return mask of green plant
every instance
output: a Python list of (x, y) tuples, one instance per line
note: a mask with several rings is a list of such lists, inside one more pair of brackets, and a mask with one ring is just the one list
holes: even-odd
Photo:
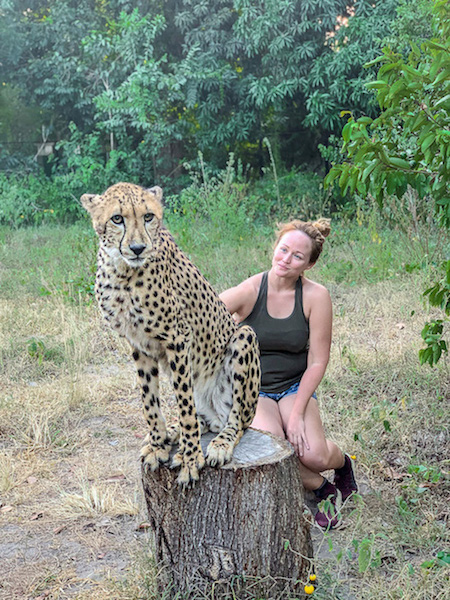
[(446, 551), (440, 551), (436, 553), (436, 557), (428, 561), (423, 562), (421, 565), (422, 568), (427, 569), (431, 569), (443, 567), (450, 567), (450, 552)]
[[(433, 19), (434, 37), (423, 42), (420, 48), (411, 41), (411, 52), (406, 59), (399, 53), (388, 48), (367, 66), (381, 65), (376, 80), (367, 84), (368, 88), (376, 90), (381, 113), (375, 120), (367, 116), (356, 119), (351, 113), (342, 133), (344, 150), (349, 160), (333, 165), (325, 180), (327, 186), (337, 180), (344, 195), (358, 192), (363, 198), (370, 192), (382, 206), (386, 194), (402, 198), (410, 185), (420, 196), (431, 195), (434, 201), (436, 215), (442, 227), (448, 229), (450, 225), (450, 97), (449, 93), (450, 51), (450, 8), (446, 0), (433, 0)], [(448, 351), (445, 341), (440, 339), (444, 329), (441, 320), (434, 320), (425, 326), (422, 334), (427, 346), (420, 356), (420, 361), (434, 365), (444, 352)], [(447, 272), (445, 279), (425, 291), (431, 304), (443, 308), (447, 319), (450, 313), (448, 273), (448, 266), (444, 263), (443, 270)]]
[[(199, 152), (199, 163), (200, 171), (193, 169), (189, 164), (185, 166), (190, 170), (192, 181), (191, 185), (183, 190), (178, 196), (169, 198), (167, 203), (169, 209), (168, 220), (178, 232), (181, 247), (188, 248), (195, 244), (213, 245), (223, 238), (223, 233), (226, 228), (228, 241), (241, 241), (248, 236), (254, 225), (253, 218), (255, 214), (256, 207), (249, 202), (246, 193), (246, 185), (239, 174), (242, 168), (239, 164), (235, 167), (234, 155), (230, 154), (227, 168), (216, 175), (211, 174), (204, 162), (203, 155)], [(206, 225), (207, 233), (202, 225)]]
[(357, 554), (358, 566), (359, 573), (364, 573), (369, 570), (379, 568), (381, 564), (381, 551), (376, 546), (377, 537), (383, 537), (381, 533), (380, 536), (373, 535), (369, 538), (364, 538), (361, 540), (353, 539), (352, 544)]

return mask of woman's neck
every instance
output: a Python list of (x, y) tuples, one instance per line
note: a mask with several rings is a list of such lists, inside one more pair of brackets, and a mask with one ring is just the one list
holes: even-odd
[[(271, 268), (268, 273), (268, 283), (271, 288), (277, 292), (284, 292), (291, 291), (295, 290), (297, 284), (298, 278), (290, 278), (280, 277), (276, 275), (273, 268)], [(302, 273), (299, 277), (303, 277)]]

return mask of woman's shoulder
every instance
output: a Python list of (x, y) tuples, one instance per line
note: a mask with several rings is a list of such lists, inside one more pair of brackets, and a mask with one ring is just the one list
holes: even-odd
[(303, 289), (303, 304), (305, 316), (309, 320), (313, 314), (320, 318), (324, 314), (328, 314), (331, 310), (331, 298), (329, 292), (325, 286), (316, 282), (303, 277), (302, 283)]
[(263, 275), (263, 273), (259, 273), (248, 278), (236, 286), (225, 291), (220, 294), (220, 297), (232, 314), (238, 313), (240, 320), (245, 319), (250, 313), (257, 299)]
[(247, 287), (257, 293), (258, 293), (261, 286), (262, 280), (265, 273), (264, 272), (260, 272), (250, 277), (242, 283)]
[(330, 296), (328, 289), (324, 286), (312, 280), (302, 277), (303, 294), (310, 296), (314, 300), (322, 298), (329, 298)]

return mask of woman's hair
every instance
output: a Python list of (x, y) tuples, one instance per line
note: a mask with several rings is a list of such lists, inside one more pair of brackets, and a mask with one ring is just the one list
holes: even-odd
[(305, 222), (298, 220), (294, 220), (284, 224), (278, 224), (278, 229), (276, 233), (276, 239), (275, 246), (277, 246), (283, 236), (290, 231), (300, 231), (309, 236), (312, 242), (312, 247), (310, 259), (310, 264), (317, 261), (322, 251), (325, 239), (329, 234), (331, 230), (329, 219), (322, 218), (314, 222)]

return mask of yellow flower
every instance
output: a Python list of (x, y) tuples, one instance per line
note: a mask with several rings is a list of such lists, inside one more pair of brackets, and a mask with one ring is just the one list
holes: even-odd
[(305, 584), (304, 590), (307, 595), (312, 595), (314, 592), (315, 587), (311, 584), (307, 584), (306, 586)]
[(349, 457), (353, 460), (356, 460), (356, 455), (352, 455)]
[(310, 574), (309, 577), (310, 581), (315, 581), (316, 579), (316, 574)]

